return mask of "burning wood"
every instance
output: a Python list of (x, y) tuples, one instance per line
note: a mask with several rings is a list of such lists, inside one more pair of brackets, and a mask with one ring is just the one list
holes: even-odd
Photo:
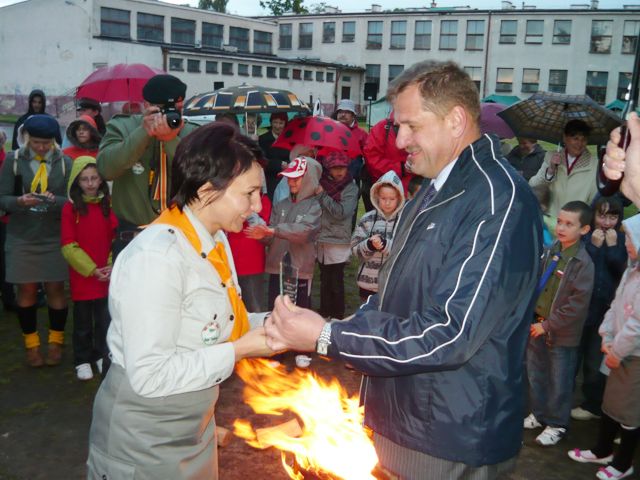
[[(234, 422), (234, 433), (256, 448), (262, 448), (269, 443), (281, 451), (283, 456), (283, 466), (291, 478), (299, 480), (307, 478), (329, 479), (372, 480), (377, 478), (371, 473), (378, 461), (372, 442), (362, 427), (363, 414), (356, 394), (351, 398), (336, 379), (328, 382), (316, 376), (313, 372), (298, 370), (287, 372), (283, 366), (275, 367), (263, 360), (244, 360), (238, 364), (238, 374), (245, 383), (244, 400), (256, 413), (282, 416), (286, 412), (293, 412), (300, 420), (301, 424), (295, 420), (272, 427), (254, 431), (249, 422), (240, 419)], [(284, 458), (288, 452), (295, 460), (293, 465)]]

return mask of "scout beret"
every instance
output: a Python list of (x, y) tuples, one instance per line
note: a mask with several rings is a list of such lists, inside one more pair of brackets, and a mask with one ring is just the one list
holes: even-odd
[(100, 112), (102, 111), (102, 107), (98, 101), (87, 97), (79, 98), (76, 110), (91, 109)]
[(149, 79), (143, 88), (143, 97), (148, 103), (159, 105), (164, 105), (170, 102), (176, 102), (184, 100), (187, 86), (175, 76), (167, 74), (159, 74)]
[(28, 117), (24, 123), (24, 129), (30, 136), (45, 139), (55, 138), (60, 135), (60, 128), (58, 123), (54, 117), (46, 114), (35, 114)]

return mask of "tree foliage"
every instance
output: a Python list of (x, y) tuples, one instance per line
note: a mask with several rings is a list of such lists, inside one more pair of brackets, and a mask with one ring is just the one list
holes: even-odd
[(226, 8), (229, 0), (199, 0), (198, 8), (206, 10), (210, 10), (222, 13), (226, 13)]
[(270, 10), (273, 15), (278, 16), (282, 15), (285, 13), (292, 12), (298, 14), (310, 13), (303, 4), (304, 0), (260, 0), (259, 4), (263, 8)]

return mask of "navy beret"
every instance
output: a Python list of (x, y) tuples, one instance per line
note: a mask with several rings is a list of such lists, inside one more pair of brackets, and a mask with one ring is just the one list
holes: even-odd
[(170, 102), (176, 102), (184, 100), (187, 86), (175, 76), (167, 74), (159, 74), (149, 79), (143, 88), (143, 98), (150, 103), (160, 105), (164, 105)]
[(31, 136), (37, 138), (50, 139), (60, 136), (60, 128), (58, 123), (55, 118), (47, 114), (36, 114), (28, 117), (24, 123), (23, 129)]
[(89, 109), (95, 110), (101, 113), (102, 107), (98, 101), (87, 97), (83, 97), (78, 100), (77, 106), (76, 110)]

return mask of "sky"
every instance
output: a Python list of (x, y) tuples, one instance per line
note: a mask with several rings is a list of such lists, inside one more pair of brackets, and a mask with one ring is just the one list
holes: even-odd
[[(347, 2), (335, 0), (304, 0), (304, 5), (308, 7), (323, 2), (331, 7), (341, 5), (342, 12), (363, 12), (371, 7), (372, 3), (381, 5), (382, 9), (404, 8), (429, 6), (432, 0), (351, 0)], [(268, 15), (268, 11), (261, 8), (258, 0), (229, 0), (227, 7), (227, 12), (247, 16)], [(436, 0), (438, 7), (468, 6), (480, 9), (501, 9), (501, 0)], [(555, 8), (569, 8), (571, 4), (588, 4), (589, 0), (560, 1), (556, 0), (526, 0), (526, 5), (532, 5), (542, 9)], [(603, 9), (612, 8), (622, 8), (623, 4), (640, 5), (640, 0), (599, 0), (599, 8)], [(197, 6), (198, 0), (163, 0), (169, 3), (181, 5), (186, 4)], [(0, 7), (15, 3), (21, 0), (0, 0)], [(516, 7), (522, 8), (523, 0), (511, 0)]]

